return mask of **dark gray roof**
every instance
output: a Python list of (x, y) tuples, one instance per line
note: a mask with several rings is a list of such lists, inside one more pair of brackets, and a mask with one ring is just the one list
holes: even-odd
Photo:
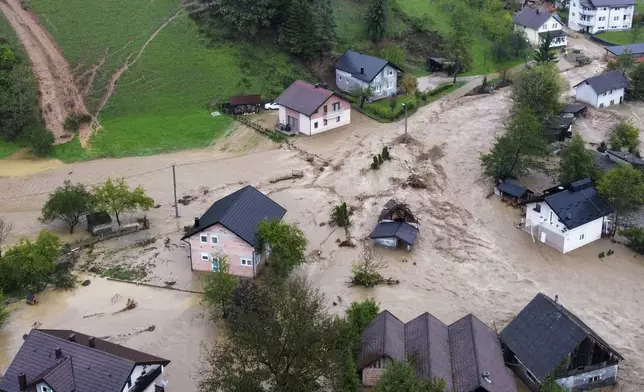
[(564, 103), (562, 107), (561, 113), (570, 113), (577, 114), (581, 113), (587, 109), (587, 105), (578, 103)]
[(511, 196), (518, 198), (522, 198), (528, 193), (533, 193), (530, 190), (512, 182), (505, 179), (504, 181), (497, 185), (497, 189), (502, 192)]
[(598, 152), (594, 149), (588, 149), (587, 151), (591, 152), (594, 158), (594, 166), (598, 169), (604, 172), (609, 171), (620, 164), (610, 159), (606, 154)]
[(575, 87), (585, 83), (591, 86), (597, 94), (602, 94), (610, 90), (624, 88), (628, 87), (628, 80), (622, 72), (618, 71), (610, 71), (605, 73), (589, 78), (581, 82), (574, 86)]
[[(382, 71), (385, 66), (389, 65), (397, 69), (400, 69), (393, 64), (389, 63), (387, 60), (363, 54), (363, 53), (347, 50), (337, 61), (334, 66), (334, 68), (350, 73), (355, 78), (369, 83)], [(365, 72), (360, 72), (362, 67)]]
[(324, 88), (315, 86), (300, 80), (297, 80), (292, 84), (276, 99), (275, 103), (306, 115), (306, 116), (310, 116), (332, 96), (333, 92)]
[[(101, 345), (104, 349), (92, 348), (77, 341), (73, 342), (65, 338), (60, 338), (50, 330), (32, 330), (26, 337), (23, 344), (10, 365), (0, 383), (0, 391), (7, 392), (19, 392), (18, 375), (25, 372), (29, 386), (43, 380), (58, 392), (121, 392), (137, 362), (110, 352), (105, 348), (113, 346), (120, 348), (121, 346), (95, 339), (97, 346)], [(170, 361), (133, 350), (127, 349), (129, 353), (139, 353), (141, 358), (158, 358), (154, 363), (167, 365)], [(57, 359), (54, 351), (61, 348), (61, 357)], [(76, 333), (76, 336), (87, 336), (80, 334)], [(114, 349), (118, 353), (121, 349)]]
[(358, 368), (361, 369), (378, 359), (385, 357), (400, 361), (405, 359), (405, 332), (404, 323), (388, 311), (385, 310), (378, 315), (367, 327), (363, 332), (361, 348), (357, 362)]
[(405, 324), (405, 348), (407, 357), (414, 366), (417, 374), (424, 379), (430, 380), (435, 377), (445, 379), (447, 390), (451, 391), (453, 382), (452, 377), (452, 369), (448, 327), (438, 319), (427, 312)]
[(539, 293), (532, 300), (503, 330), (500, 335), (502, 341), (529, 370), (541, 381), (545, 380), (548, 376), (563, 360), (566, 356), (570, 355), (585, 338), (589, 337), (612, 352), (618, 359), (624, 359), (590, 328), (577, 317), (560, 304), (556, 303), (543, 293)]
[(513, 19), (514, 24), (516, 24), (527, 27), (533, 29), (537, 29), (545, 23), (552, 15), (551, 13), (531, 9), (526, 7), (521, 10)]
[(554, 38), (568, 35), (562, 30), (550, 30), (552, 31), (540, 32), (539, 33), (540, 36), (545, 38), (546, 37)]
[(417, 228), (405, 222), (399, 221), (394, 221), (390, 222), (382, 222), (378, 223), (370, 235), (371, 239), (395, 237), (410, 245), (414, 243), (419, 231)]
[(644, 43), (638, 43), (634, 44), (615, 46), (605, 46), (606, 50), (615, 55), (618, 56), (627, 52), (633, 55), (640, 55), (644, 54)]
[(633, 154), (626, 152), (609, 150), (607, 153), (623, 160), (635, 166), (644, 166), (644, 161)]
[(636, 4), (635, 0), (591, 0), (592, 4), (596, 7), (616, 7), (623, 6), (634, 5)]
[(570, 183), (568, 188), (556, 193), (549, 195), (544, 198), (545, 201), (569, 230), (573, 229), (577, 227), (612, 213), (613, 209), (601, 198), (597, 192), (591, 185), (590, 178)]
[[(358, 367), (361, 371), (365, 366), (384, 356), (398, 360), (405, 359), (412, 363), (418, 376), (423, 379), (443, 378), (446, 382), (447, 389), (454, 392), (471, 392), (480, 387), (489, 392), (517, 392), (514, 378), (505, 366), (501, 345), (497, 334), (471, 314), (464, 317), (448, 327), (428, 312), (404, 324), (404, 332), (399, 332), (402, 322), (386, 310), (371, 322), (363, 334), (362, 346), (358, 358)], [(380, 342), (386, 335), (392, 339), (388, 346)], [(401, 356), (400, 344), (401, 335), (404, 339), (404, 345)], [(483, 376), (483, 372), (490, 372), (489, 383)], [(386, 347), (396, 347), (387, 354)]]
[(199, 219), (199, 227), (192, 226), (182, 239), (187, 238), (208, 228), (218, 223), (224, 226), (252, 246), (256, 246), (256, 233), (257, 227), (263, 219), (272, 220), (280, 220), (286, 213), (285, 209), (258, 190), (249, 185), (216, 201)]

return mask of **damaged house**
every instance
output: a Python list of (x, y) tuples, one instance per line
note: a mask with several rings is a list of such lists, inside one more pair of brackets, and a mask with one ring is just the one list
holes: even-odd
[(395, 249), (399, 247), (404, 247), (409, 252), (419, 233), (417, 226), (419, 222), (406, 204), (395, 200), (391, 198), (385, 205), (378, 218), (378, 223), (372, 232), (369, 237), (374, 240), (376, 245), (388, 248)]
[(549, 377), (554, 377), (556, 382), (568, 391), (578, 391), (594, 389), (615, 384), (617, 379), (618, 362), (624, 358), (587, 325), (558, 302), (558, 296), (554, 300), (540, 292), (532, 300), (499, 334), (504, 347), (505, 360), (515, 372), (518, 377), (534, 392), (539, 391), (540, 385)]

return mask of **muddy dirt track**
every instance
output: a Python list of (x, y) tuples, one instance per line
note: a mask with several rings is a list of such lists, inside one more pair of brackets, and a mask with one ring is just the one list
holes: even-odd
[[(64, 142), (68, 140), (60, 137), (68, 133), (63, 128), (64, 121), (69, 113), (87, 114), (82, 95), (75, 84), (67, 62), (58, 48), (54, 40), (45, 29), (37, 21), (34, 14), (21, 8), (19, 0), (0, 0), (0, 9), (16, 32), (26, 51), (31, 61), (34, 73), (38, 81), (41, 105), (44, 121), (47, 128), (54, 134), (56, 143)], [(89, 134), (90, 126), (86, 124), (79, 131), (82, 135)]]

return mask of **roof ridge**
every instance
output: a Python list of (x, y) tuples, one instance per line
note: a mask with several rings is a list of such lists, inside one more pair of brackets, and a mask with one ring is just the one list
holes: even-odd
[(469, 314), (465, 316), (469, 321), (468, 326), (469, 324), (470, 329), (473, 348), (473, 354), (475, 359), (476, 375), (479, 386), (481, 386), (480, 378), (481, 374), (479, 366), (479, 357), (477, 353), (477, 347), (476, 340), (474, 334), (473, 315), (474, 314), (470, 313)]
[[(261, 193), (261, 192), (248, 183), (247, 185), (235, 192), (240, 192), (234, 201), (234, 202), (227, 206), (218, 223), (221, 224), (221, 222), (225, 219), (232, 209), (232, 208), (251, 188)], [(231, 193), (229, 196), (232, 195)]]
[[(38, 332), (44, 335), (72, 344), (85, 348), (93, 352), (97, 352), (113, 357), (132, 363), (134, 366), (137, 362), (131, 360), (99, 349), (90, 347), (78, 342), (72, 341), (53, 335), (45, 333), (38, 329), (34, 329), (30, 332)], [(115, 343), (109, 342), (107, 340), (96, 338), (102, 341), (119, 346), (121, 346)], [(69, 330), (75, 333), (77, 331)], [(130, 349), (136, 351), (141, 351), (132, 349)], [(85, 335), (88, 336), (90, 335)]]

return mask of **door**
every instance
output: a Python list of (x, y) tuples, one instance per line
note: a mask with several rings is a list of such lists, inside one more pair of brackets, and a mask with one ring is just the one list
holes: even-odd
[(543, 243), (547, 242), (546, 241), (546, 232), (544, 231), (542, 231), (540, 235), (540, 241)]
[(623, 96), (620, 96), (619, 100), (619, 104), (621, 104), (623, 101)]
[(292, 131), (299, 131), (299, 120), (296, 118), (289, 116), (288, 117), (288, 124), (290, 127)]
[(218, 262), (215, 260), (217, 259), (213, 260), (212, 265), (212, 271), (215, 272), (219, 272), (218, 266)]

